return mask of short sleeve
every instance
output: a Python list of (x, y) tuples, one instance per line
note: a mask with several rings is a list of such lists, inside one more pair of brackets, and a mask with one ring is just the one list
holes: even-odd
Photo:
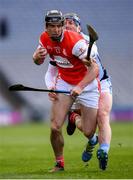
[(84, 59), (85, 57), (86, 59), (88, 46), (85, 40), (83, 39), (82, 39), (78, 41), (74, 46), (72, 50), (72, 54), (79, 58), (80, 59)]

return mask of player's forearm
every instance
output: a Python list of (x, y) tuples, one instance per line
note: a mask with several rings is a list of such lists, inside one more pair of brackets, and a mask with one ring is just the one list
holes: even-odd
[(92, 61), (90, 65), (91, 66), (88, 66), (86, 74), (82, 80), (82, 81), (79, 82), (77, 86), (78, 86), (82, 89), (83, 89), (97, 77), (99, 72), (98, 65), (96, 63)]
[(35, 64), (39, 65), (43, 63), (44, 61), (44, 59), (37, 58), (33, 53), (33, 60)]
[(49, 63), (48, 69), (45, 75), (45, 83), (48, 89), (50, 89), (54, 87), (55, 85), (56, 78), (58, 70), (57, 67), (50, 64)]
[(83, 81), (81, 81), (71, 90), (71, 94), (72, 96), (76, 96), (82, 93), (83, 89), (97, 77), (99, 72), (98, 66), (97, 64), (92, 62), (90, 66), (88, 68), (86, 74), (82, 80)]

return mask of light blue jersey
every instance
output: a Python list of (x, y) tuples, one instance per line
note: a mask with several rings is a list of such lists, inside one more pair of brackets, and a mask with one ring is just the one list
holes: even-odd
[[(95, 42), (92, 47), (91, 56), (90, 54), (91, 58), (95, 59), (97, 64), (98, 64), (99, 68), (99, 79), (102, 80), (108, 78), (107, 71), (106, 70), (102, 65), (99, 55), (96, 44)], [(79, 34), (81, 34), (88, 44), (89, 44), (90, 38), (90, 37), (82, 32)]]

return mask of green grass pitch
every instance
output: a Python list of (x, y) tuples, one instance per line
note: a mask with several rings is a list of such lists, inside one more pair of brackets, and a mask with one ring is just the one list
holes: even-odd
[(63, 131), (65, 141), (65, 147), (64, 151), (65, 161), (65, 171), (56, 173), (49, 173), (48, 170), (53, 167), (54, 163), (54, 158), (52, 149), (50, 143), (49, 136), (50, 132), (48, 124), (27, 124), (14, 126), (0, 127), (0, 179), (64, 179), (133, 179), (133, 123), (119, 123), (111, 123), (112, 131), (112, 139), (111, 148), (109, 154), (109, 161), (107, 170), (105, 171), (100, 170), (98, 166), (98, 161), (96, 157), (96, 152), (98, 145), (96, 147), (94, 151), (93, 157), (87, 167), (81, 160), (81, 154), (84, 148), (87, 141), (81, 133), (77, 129), (73, 136), (69, 136), (66, 134), (65, 125)]

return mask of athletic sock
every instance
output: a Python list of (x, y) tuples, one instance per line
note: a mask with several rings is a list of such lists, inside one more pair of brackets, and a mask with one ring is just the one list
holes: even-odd
[(95, 134), (94, 133), (93, 137), (90, 138), (89, 141), (91, 144), (95, 144), (97, 141), (97, 135)]
[(99, 148), (100, 150), (101, 148), (104, 152), (108, 153), (110, 146), (110, 144), (104, 143), (102, 143)]
[(64, 157), (62, 156), (58, 156), (60, 157), (56, 157), (56, 162), (60, 164), (61, 167), (64, 167)]
[(75, 123), (75, 122), (76, 118), (75, 120), (76, 116), (80, 116), (76, 113), (74, 112), (72, 112), (70, 116), (70, 119), (71, 123)]

